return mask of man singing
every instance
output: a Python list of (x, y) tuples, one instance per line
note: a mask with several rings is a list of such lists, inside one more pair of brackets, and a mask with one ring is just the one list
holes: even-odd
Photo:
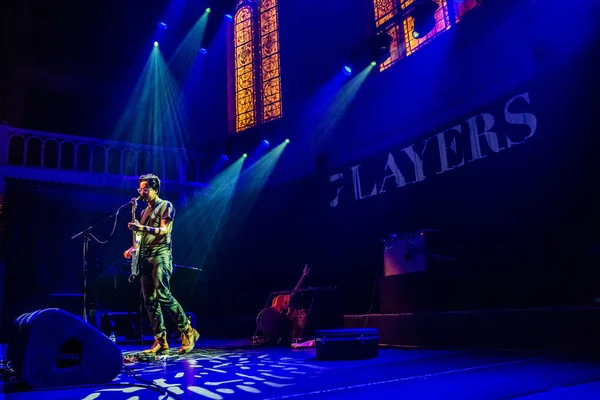
[[(171, 233), (175, 211), (173, 204), (168, 201), (159, 198), (160, 186), (160, 180), (157, 176), (150, 174), (139, 176), (139, 187), (138, 191), (141, 197), (148, 205), (140, 217), (140, 221), (130, 222), (128, 226), (130, 230), (142, 233), (140, 244), (139, 262), (142, 292), (146, 310), (152, 325), (155, 340), (151, 348), (143, 351), (147, 353), (154, 354), (166, 352), (169, 348), (166, 338), (163, 311), (167, 313), (181, 332), (181, 340), (182, 344), (178, 354), (188, 354), (194, 347), (200, 335), (192, 326), (182, 307), (172, 295), (170, 289), (170, 278), (173, 271)], [(130, 259), (132, 247), (124, 252), (125, 258)]]

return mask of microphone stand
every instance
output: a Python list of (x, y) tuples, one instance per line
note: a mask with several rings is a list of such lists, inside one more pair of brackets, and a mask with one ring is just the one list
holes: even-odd
[(80, 232), (76, 234), (69, 239), (73, 240), (83, 235), (83, 264), (82, 268), (83, 272), (83, 313), (82, 317), (84, 322), (88, 322), (87, 301), (87, 283), (88, 261), (88, 255), (91, 232), (95, 227), (113, 218), (117, 217), (121, 209), (132, 203), (133, 202), (129, 202), (124, 204), (118, 209), (116, 213), (110, 215), (102, 220), (91, 226), (86, 228)]

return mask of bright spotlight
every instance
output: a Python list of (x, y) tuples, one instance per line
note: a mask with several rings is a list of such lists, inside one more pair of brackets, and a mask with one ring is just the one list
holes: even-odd
[(233, 21), (233, 16), (229, 14), (225, 14), (225, 19), (228, 21)]
[(287, 143), (290, 143), (290, 139), (285, 139), (286, 144)]
[(199, 51), (200, 53), (205, 55), (206, 53), (207, 55), (207, 50), (204, 48), (200, 48)]
[(158, 47), (159, 45), (159, 44), (156, 40), (154, 43), (154, 47)]
[(206, 12), (209, 13), (211, 12), (211, 9), (210, 8), (206, 8)]
[(416, 4), (410, 13), (414, 20), (413, 38), (421, 38), (427, 35), (430, 31), (434, 29), (436, 21), (435, 20), (435, 14), (439, 7), (439, 4), (432, 0), (422, 0)]
[(343, 69), (344, 74), (348, 76), (352, 74), (352, 69), (348, 66), (344, 66)]
[(227, 161), (229, 160), (228, 156), (226, 154), (222, 154), (221, 157), (222, 160)]
[(158, 25), (159, 28), (163, 30), (167, 30), (167, 24), (163, 22), (159, 22)]
[(375, 66), (377, 63), (374, 61), (373, 60), (370, 64), (371, 66)]
[(269, 141), (265, 139), (266, 140), (262, 140), (262, 144), (268, 147), (270, 146), (270, 145)]
[(247, 153), (244, 153), (242, 156), (242, 157), (247, 158), (248, 157)]

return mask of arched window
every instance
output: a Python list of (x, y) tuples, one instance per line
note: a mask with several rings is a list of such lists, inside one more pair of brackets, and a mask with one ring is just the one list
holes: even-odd
[[(434, 0), (439, 7), (432, 16), (435, 21), (431, 30), (424, 36), (417, 38), (413, 36), (414, 26), (414, 20), (410, 13), (421, 0), (374, 0), (375, 24), (378, 32), (386, 32), (393, 38), (390, 47), (390, 55), (387, 60), (383, 61), (379, 67), (381, 71), (386, 69), (402, 58), (410, 55), (449, 29), (454, 24), (460, 22), (467, 13), (480, 4), (484, 0)], [(454, 5), (449, 8), (448, 3)]]
[(278, 0), (239, 0), (234, 20), (234, 45), (235, 131), (239, 132), (282, 117), (282, 106), (278, 6)]

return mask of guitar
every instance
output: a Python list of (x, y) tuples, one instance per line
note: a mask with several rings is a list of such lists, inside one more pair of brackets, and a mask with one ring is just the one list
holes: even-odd
[(309, 265), (308, 264), (304, 267), (302, 275), (295, 287), (290, 294), (279, 295), (274, 298), (271, 306), (262, 310), (257, 317), (257, 329), (267, 336), (273, 337), (281, 334), (287, 323), (293, 321), (297, 312), (293, 307), (290, 307), (290, 299), (303, 285), (310, 271)]
[[(133, 231), (133, 244), (131, 252), (131, 274), (128, 279), (129, 282), (132, 282), (139, 273), (139, 252), (141, 240), (141, 232), (137, 232)], [(136, 222), (137, 197), (132, 200), (132, 222)]]
[(297, 292), (303, 285), (310, 271), (310, 268), (307, 263), (304, 268), (302, 275), (295, 287), (290, 294), (284, 295), (280, 295), (276, 296), (272, 303), (271, 308), (277, 310), (280, 314), (284, 315), (288, 319), (293, 319), (294, 310), (289, 307), (291, 296)]

